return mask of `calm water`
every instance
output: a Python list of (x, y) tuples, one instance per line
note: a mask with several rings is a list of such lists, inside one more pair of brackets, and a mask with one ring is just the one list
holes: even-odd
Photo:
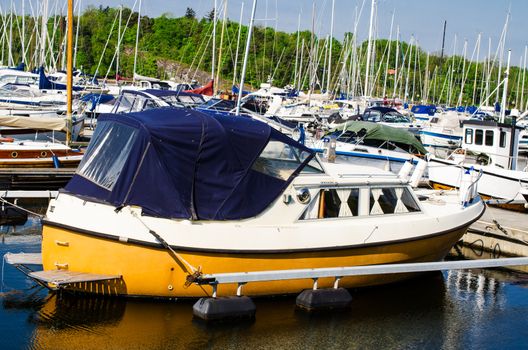
[[(403, 283), (388, 286), (351, 291), (354, 299), (352, 307), (345, 311), (310, 315), (296, 310), (294, 297), (256, 300), (257, 316), (255, 322), (208, 325), (192, 319), (192, 301), (168, 302), (106, 298), (59, 296), (37, 287), (11, 266), (5, 266), (0, 301), (0, 349), (252, 349), (303, 349), (316, 348), (339, 349), (369, 348), (412, 349), (436, 348), (449, 349), (465, 349), (528, 348), (528, 275), (485, 270), (431, 274)], [(0, 256), (7, 252), (37, 252), (40, 248), (40, 235), (31, 229), (4, 235), (0, 243)]]

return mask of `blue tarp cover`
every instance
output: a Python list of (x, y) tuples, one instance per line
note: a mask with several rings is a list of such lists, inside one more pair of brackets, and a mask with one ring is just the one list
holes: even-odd
[(432, 116), (435, 114), (436, 110), (436, 106), (432, 105), (416, 105), (412, 107), (411, 112), (417, 114), (429, 114), (427, 115)]
[[(44, 72), (44, 67), (41, 66), (39, 69), (39, 89), (42, 90), (66, 90), (67, 86), (64, 84), (56, 83), (49, 80), (46, 76)], [(78, 91), (83, 90), (83, 88), (78, 86), (73, 86), (73, 91)]]
[[(279, 197), (289, 183), (314, 156), (312, 151), (263, 123), (247, 118), (211, 116), (190, 109), (152, 109), (136, 113), (122, 114), (102, 114), (98, 120), (98, 125), (86, 154), (77, 172), (65, 188), (70, 193), (120, 207), (126, 205), (136, 205), (141, 207), (145, 215), (169, 218), (186, 218), (204, 220), (230, 220), (248, 218), (259, 214)], [(97, 176), (113, 166), (96, 159), (106, 152), (95, 140), (119, 138), (119, 133), (105, 135), (103, 130), (111, 130), (113, 125), (114, 130), (134, 130), (134, 140), (120, 170), (116, 172), (115, 183), (111, 190), (97, 184), (81, 173), (84, 165), (98, 163), (102, 165), (94, 170)], [(293, 169), (289, 176), (285, 178), (269, 175), (254, 165), (264, 149), (271, 140), (286, 144), (289, 149), (305, 156)], [(115, 146), (111, 152), (119, 155), (124, 148)]]

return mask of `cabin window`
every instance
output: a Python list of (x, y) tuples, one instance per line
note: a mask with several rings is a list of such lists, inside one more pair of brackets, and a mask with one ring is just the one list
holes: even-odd
[(493, 146), (494, 131), (492, 130), (486, 130), (485, 135), (485, 145), (488, 146)]
[(466, 129), (465, 136), (465, 143), (468, 144), (472, 144), (473, 142), (473, 129)]
[[(362, 196), (359, 188), (337, 188), (320, 190), (307, 207), (299, 220), (353, 217), (360, 215), (360, 204), (363, 200), (360, 197), (370, 200), (370, 208), (368, 212), (363, 212), (363, 214), (375, 215), (408, 213), (420, 211), (420, 207), (408, 188), (402, 187), (381, 187), (372, 189), (365, 188)], [(368, 197), (370, 193), (370, 199)]]
[(359, 188), (337, 188), (335, 189), (327, 189), (321, 190), (308, 206), (302, 216), (300, 220), (311, 219), (319, 219), (358, 216), (359, 210), (359, 198), (360, 192)]
[(483, 143), (483, 130), (479, 129), (476, 129), (475, 132), (475, 144), (478, 145), (482, 145)]
[(78, 169), (78, 174), (83, 177), (104, 188), (110, 191), (112, 190), (122, 171), (137, 137), (137, 130), (129, 126), (120, 124), (113, 122), (104, 121), (99, 122), (85, 155)]
[(392, 188), (388, 187), (386, 188), (371, 188), (370, 195), (370, 215), (395, 214), (420, 211), (419, 207), (407, 188)]
[(260, 155), (254, 163), (252, 169), (261, 173), (286, 181), (311, 154), (294, 146), (275, 140), (270, 140)]
[(499, 145), (501, 148), (505, 148), (506, 146), (506, 132), (501, 130), (500, 133), (500, 140)]

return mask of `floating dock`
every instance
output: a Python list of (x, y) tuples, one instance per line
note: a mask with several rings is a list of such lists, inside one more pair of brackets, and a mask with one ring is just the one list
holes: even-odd
[[(483, 216), (470, 227), (468, 231), (462, 238), (462, 247), (461, 252), (465, 257), (473, 259), (488, 258), (515, 257), (524, 257), (528, 256), (528, 214), (492, 207), (488, 207)], [(528, 272), (528, 268), (525, 266), (514, 267), (514, 270)]]

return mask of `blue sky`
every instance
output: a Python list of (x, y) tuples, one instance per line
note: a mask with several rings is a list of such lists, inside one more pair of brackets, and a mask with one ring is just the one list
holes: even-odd
[[(524, 17), (528, 14), (528, 0), (378, 0), (378, 37), (389, 38), (391, 15), (395, 13), (394, 27), (400, 26), (401, 40), (408, 41), (413, 33), (422, 48), (431, 52), (440, 51), (443, 22), (447, 19), (446, 46), (446, 53), (453, 54), (454, 36), (457, 35), (457, 53), (461, 54), (464, 40), (468, 40), (468, 59), (473, 51), (478, 34), (482, 32), (481, 59), (488, 52), (488, 37), (492, 39), (492, 53), (494, 55), (509, 9), (511, 13), (506, 48), (512, 48), (512, 63), (518, 65), (528, 39)], [(257, 10), (257, 24), (267, 25), (291, 32), (297, 29), (298, 17), (301, 13), (301, 29), (311, 29), (312, 0), (259, 0)], [(334, 35), (341, 40), (344, 33), (353, 30), (355, 11), (360, 9), (364, 1), (364, 6), (358, 29), (358, 37), (365, 40), (368, 34), (368, 23), (370, 12), (370, 0), (335, 0), (335, 13)], [(198, 16), (204, 16), (213, 6), (214, 0), (143, 0), (142, 12), (150, 16), (157, 16), (163, 13), (169, 13), (176, 17), (184, 14), (186, 7), (191, 7), (196, 11)], [(324, 36), (330, 33), (330, 17), (332, 0), (316, 0), (316, 31), (318, 35)], [(244, 4), (244, 23), (248, 23), (252, 0), (228, 0), (228, 15), (230, 19), (238, 21), (242, 1)], [(82, 8), (91, 5), (117, 6), (121, 4), (132, 8), (135, 0), (81, 0)], [(56, 1), (62, 6), (65, 0), (48, 0), (52, 9)], [(0, 0), (3, 9), (9, 6), (10, 0)], [(22, 0), (12, 0), (16, 7), (20, 9)], [(27, 9), (30, 0), (25, 0)], [(41, 1), (32, 0), (35, 5)], [(219, 4), (223, 1), (217, 0)]]

